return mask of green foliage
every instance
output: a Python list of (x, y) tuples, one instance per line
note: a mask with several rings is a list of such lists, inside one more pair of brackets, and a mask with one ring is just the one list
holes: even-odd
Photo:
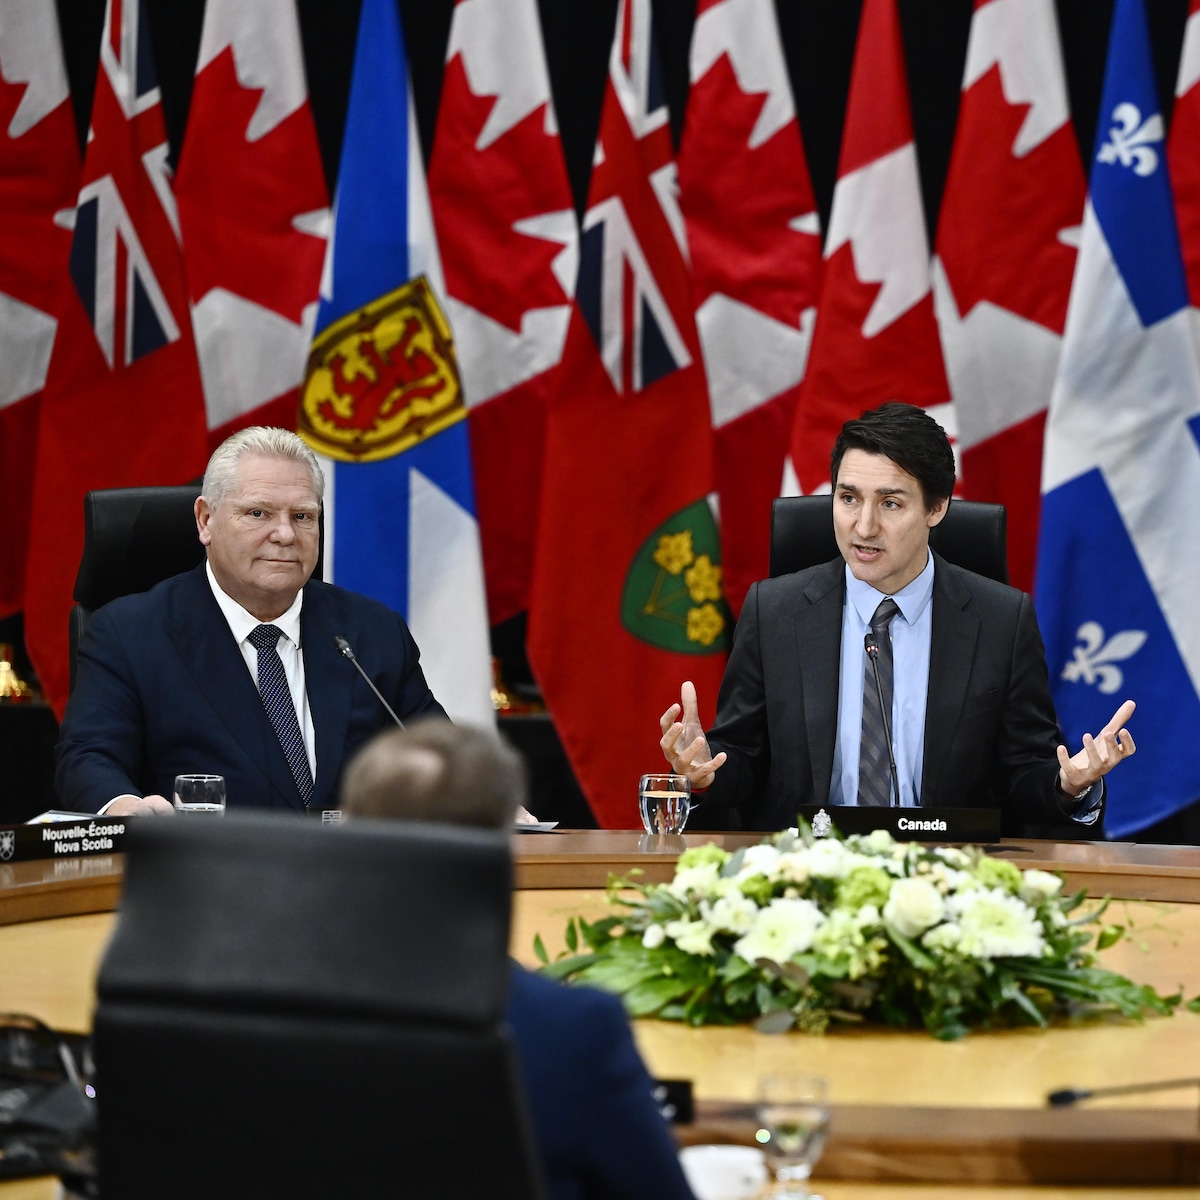
[[(608, 880), (607, 894), (615, 913), (593, 922), (572, 917), (564, 934), (568, 952), (551, 963), (539, 936), (533, 944), (543, 975), (599, 988), (621, 996), (629, 1013), (697, 1025), (747, 1022), (764, 1032), (824, 1033), (831, 1024), (872, 1022), (898, 1028), (923, 1028), (940, 1040), (960, 1039), (973, 1029), (1015, 1025), (1043, 1027), (1056, 1018), (1111, 1014), (1130, 1019), (1172, 1014), (1183, 996), (1166, 996), (1097, 965), (1096, 954), (1131, 935), (1132, 921), (1102, 923), (1109, 901), (1091, 902), (1084, 892), (1062, 896), (1053, 877), (989, 858), (981, 850), (897, 845), (886, 835), (819, 841), (803, 826), (758, 847), (729, 853), (711, 842), (684, 854), (671, 884), (645, 884), (637, 871)], [(1200, 996), (1185, 1006), (1200, 1013)]]

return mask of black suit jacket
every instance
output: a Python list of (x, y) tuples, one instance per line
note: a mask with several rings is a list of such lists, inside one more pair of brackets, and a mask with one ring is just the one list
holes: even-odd
[[(145, 593), (119, 598), (93, 616), (78, 651), (76, 688), (67, 706), (57, 751), (56, 785), (61, 804), (74, 811), (93, 811), (125, 792), (171, 796), (175, 774), (202, 772), (225, 775), (228, 805), (302, 809), (303, 804), (257, 690), (201, 567), (169, 579)], [(420, 667), (418, 650), (404, 621), (384, 605), (317, 580), (305, 585), (300, 627), (306, 686), (315, 733), (317, 767), (312, 805), (334, 807), (343, 766), (357, 747), (392, 722), (377, 699), (334, 645), (334, 635), (345, 635), (365, 669), (402, 719), (423, 714), (446, 715), (429, 690)]]
[[(999, 806), (1023, 818), (1068, 824), (1057, 797), (1057, 746), (1062, 741), (1049, 691), (1044, 649), (1029, 595), (954, 566), (935, 554), (931, 647), (921, 800), (926, 807)], [(798, 805), (828, 804), (836, 741), (845, 565), (841, 560), (752, 585), (743, 608), (719, 697), (716, 722), (708, 738), (711, 750), (729, 755), (695, 813), (694, 826), (723, 826), (732, 811), (748, 829), (781, 829), (794, 823)]]

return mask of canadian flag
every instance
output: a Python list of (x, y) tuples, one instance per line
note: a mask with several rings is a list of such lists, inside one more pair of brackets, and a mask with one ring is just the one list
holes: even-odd
[(190, 301), (203, 381), (210, 444), (214, 446), (236, 429), (255, 423), (294, 427), (297, 393), (310, 349), (329, 222), (329, 202), (308, 97), (294, 0), (208, 0), (176, 187)]
[(954, 399), (965, 497), (1003, 503), (1008, 507), (1008, 560), (1013, 584), (1032, 591), (1036, 556), (1044, 424), (1059, 360), (1086, 188), (1068, 107), (1054, 0), (977, 0), (970, 32), (958, 126), (939, 220), (934, 277), (936, 304), (946, 366)]
[(578, 230), (551, 96), (536, 0), (460, 0), (454, 9), (428, 184), (445, 274), (447, 314), (453, 329), (469, 419), (472, 460), (490, 620), (495, 624), (527, 609), (543, 463), (546, 405), (558, 386), (578, 262)]
[(1170, 174), (1175, 199), (1176, 215), (1194, 325), (1200, 308), (1200, 86), (1200, 4), (1200, 0), (1190, 0), (1176, 87), (1176, 95), (1167, 150)]
[(908, 87), (895, 0), (864, 0), (849, 92), (838, 174), (825, 249), (825, 266), (814, 336), (792, 438), (792, 457), (799, 484), (805, 494), (829, 489), (831, 447), (844, 421), (891, 399), (928, 407), (952, 435), (949, 393), (934, 316), (928, 244), (912, 130)]
[(0, 216), (0, 512), (0, 616), (22, 608), (32, 496), (40, 392), (46, 379), (67, 272), (71, 215), (80, 176), (80, 161), (55, 8), (52, 4), (8, 3), (0, 7)]
[(680, 202), (686, 221), (698, 329), (710, 391), (726, 597), (736, 613), (750, 584), (768, 574), (770, 503), (780, 494), (788, 442), (812, 332), (821, 267), (819, 222), (771, 0), (700, 0), (691, 49), (691, 89), (679, 158)]

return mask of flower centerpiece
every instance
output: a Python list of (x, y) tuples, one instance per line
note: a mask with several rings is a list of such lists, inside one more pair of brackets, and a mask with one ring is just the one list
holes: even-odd
[(753, 1021), (763, 1031), (824, 1033), (831, 1023), (873, 1021), (896, 1027), (923, 1027), (940, 1039), (958, 1039), (974, 1027), (1046, 1023), (1062, 1011), (1109, 1011), (1130, 1018), (1170, 1013), (1179, 1001), (1097, 965), (1096, 953), (1122, 936), (1122, 927), (1102, 923), (1108, 901), (1088, 906), (1085, 893), (1062, 895), (1062, 877), (988, 856), (979, 849), (897, 843), (886, 831), (817, 840), (805, 826), (733, 853), (708, 843), (681, 854), (673, 881), (658, 885), (627, 878), (610, 878), (607, 898), (624, 912), (592, 922), (573, 918), (567, 929), (568, 955), (551, 963), (539, 938), (534, 947), (547, 975), (620, 993), (630, 1014), (703, 1024)]

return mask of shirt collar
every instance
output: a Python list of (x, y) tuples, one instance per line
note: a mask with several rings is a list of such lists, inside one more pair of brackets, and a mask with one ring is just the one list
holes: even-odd
[[(892, 596), (906, 622), (911, 626), (916, 624), (931, 601), (934, 578), (934, 561), (932, 553), (927, 551), (927, 563), (918, 576)], [(860, 618), (864, 628), (868, 627), (876, 609), (885, 596), (871, 585), (856, 578), (847, 564), (845, 570), (847, 585), (847, 598)]]
[[(254, 629), (263, 623), (225, 593), (216, 580), (210, 564), (206, 561), (205, 568), (208, 581), (213, 594), (238, 644), (243, 643)], [(300, 589), (288, 610), (272, 622), (297, 649), (301, 648), (300, 619), (304, 590)]]

